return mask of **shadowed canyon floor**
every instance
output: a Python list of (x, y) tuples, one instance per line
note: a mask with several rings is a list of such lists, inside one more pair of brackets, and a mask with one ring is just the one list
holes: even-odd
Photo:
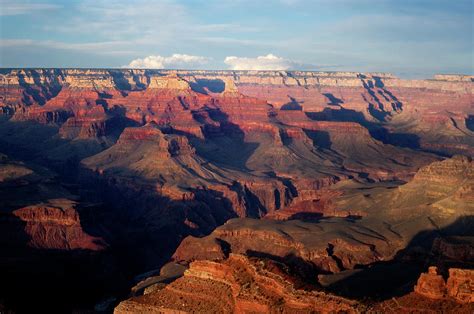
[[(429, 80), (402, 80), (385, 73), (253, 71), (185, 71), (69, 69), (2, 69), (0, 73), (0, 186), (0, 307), (20, 313), (42, 308), (51, 312), (100, 311), (120, 313), (173, 311), (218, 312), (404, 312), (417, 311), (472, 312), (474, 253), (474, 186), (473, 77), (439, 75)], [(437, 274), (421, 275), (429, 266), (437, 266)]]

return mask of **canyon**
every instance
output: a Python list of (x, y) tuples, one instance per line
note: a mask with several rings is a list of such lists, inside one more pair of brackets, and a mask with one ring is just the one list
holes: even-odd
[(465, 75), (439, 75), (427, 80), (404, 80), (387, 73), (276, 71), (142, 70), (122, 69), (0, 69), (0, 274), (0, 311), (28, 312), (33, 308), (60, 312), (89, 311), (125, 313), (148, 312), (182, 313), (366, 312), (426, 310), (465, 313), (473, 311), (474, 225), (474, 77)]

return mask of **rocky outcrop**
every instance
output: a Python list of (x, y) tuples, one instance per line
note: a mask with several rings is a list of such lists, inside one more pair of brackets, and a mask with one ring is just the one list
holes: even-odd
[(466, 156), (455, 156), (451, 158), (437, 162), (432, 163), (420, 169), (415, 175), (412, 181), (404, 185), (399, 186), (394, 195), (395, 198), (392, 206), (394, 214), (402, 212), (402, 204), (408, 204), (413, 207), (419, 206), (424, 203), (429, 204), (431, 208), (429, 211), (434, 215), (444, 217), (451, 217), (461, 215), (472, 215), (474, 208), (474, 204), (469, 201), (470, 197), (470, 193), (464, 193), (470, 190), (474, 182), (473, 171), (473, 164), (471, 158)]
[(18, 209), (12, 212), (13, 216), (18, 218), (18, 225), (24, 225), (21, 231), (25, 233), (29, 238), (28, 246), (38, 249), (51, 249), (64, 250), (85, 249), (94, 251), (103, 250), (105, 245), (100, 238), (96, 238), (85, 233), (82, 228), (80, 218), (75, 208), (78, 205), (74, 202), (66, 199), (56, 199), (44, 204), (38, 204)]
[(96, 106), (88, 110), (83, 109), (77, 112), (74, 116), (69, 118), (61, 127), (59, 131), (60, 136), (65, 139), (86, 139), (103, 137), (107, 135), (107, 122), (108, 118), (102, 106)]
[[(390, 236), (390, 233), (383, 229), (371, 230), (364, 227), (355, 225), (348, 230), (346, 224), (353, 224), (345, 219), (336, 219), (321, 221), (317, 224), (293, 220), (284, 222), (271, 220), (233, 219), (215, 230), (211, 235), (201, 238), (189, 237), (183, 240), (173, 256), (174, 261), (188, 262), (201, 259), (218, 260), (224, 258), (229, 252), (261, 256), (271, 256), (291, 264), (293, 263), (306, 272), (305, 276), (315, 276), (319, 272), (337, 272), (347, 269), (352, 269), (356, 266), (390, 258), (397, 246), (397, 239)], [(384, 232), (384, 241), (380, 237), (380, 232)], [(272, 243), (271, 247), (267, 243)]]
[(474, 180), (474, 166), (471, 157), (458, 155), (444, 161), (433, 163), (420, 169), (414, 177), (414, 180), (420, 182), (429, 182), (433, 184), (456, 185), (468, 180)]
[(474, 76), (470, 75), (465, 75), (447, 74), (438, 74), (433, 76), (435, 80), (452, 81), (463, 81), (470, 82), (474, 81)]
[(178, 75), (174, 73), (167, 76), (160, 76), (154, 77), (150, 79), (150, 83), (147, 88), (154, 89), (161, 89), (169, 91), (169, 90), (174, 91), (185, 91), (192, 90), (188, 82), (178, 76)]
[(446, 287), (446, 283), (442, 276), (438, 274), (437, 268), (433, 266), (430, 266), (428, 272), (421, 274), (416, 285), (414, 289), (415, 292), (426, 297), (434, 299), (440, 299), (445, 297), (447, 291)]
[(67, 251), (79, 249), (94, 251), (99, 251), (106, 248), (106, 244), (101, 238), (92, 236), (86, 233), (81, 224), (81, 219), (78, 209), (82, 206), (79, 202), (72, 200), (78, 197), (68, 193), (58, 184), (53, 174), (42, 168), (34, 167), (38, 172), (25, 164), (11, 159), (4, 155), (0, 154), (0, 225), (1, 245), (18, 250), (26, 248), (42, 250), (62, 250)]
[(356, 313), (360, 306), (357, 302), (321, 292), (300, 290), (295, 287), (279, 264), (271, 261), (264, 261), (252, 260), (240, 255), (231, 255), (228, 259), (222, 262), (198, 261), (191, 263), (190, 268), (185, 272), (184, 276), (160, 290), (155, 291), (140, 297), (136, 297), (122, 302), (115, 308), (114, 313), (128, 313), (148, 311), (155, 312), (169, 312), (178, 313), (191, 311), (196, 312), (240, 313), (253, 312), (297, 312), (301, 313), (320, 312), (339, 312)]
[(12, 121), (35, 121), (44, 124), (55, 124), (59, 125), (65, 122), (72, 115), (69, 111), (65, 110), (47, 110), (49, 109), (36, 105), (28, 107), (21, 107), (16, 110), (12, 118)]
[(452, 298), (461, 303), (474, 303), (474, 270), (460, 269), (453, 268), (449, 270), (449, 275), (446, 286), (448, 296)]
[(19, 181), (30, 175), (34, 175), (34, 171), (24, 165), (24, 164), (12, 161), (8, 157), (8, 156), (0, 153), (0, 184), (4, 185), (9, 184), (13, 185), (15, 184), (19, 184)]
[(472, 270), (451, 268), (449, 271), (449, 275), (447, 283), (442, 276), (438, 274), (436, 266), (430, 266), (428, 272), (421, 274), (414, 291), (419, 294), (428, 298), (437, 300), (447, 298), (451, 298), (460, 303), (474, 303), (474, 271)]

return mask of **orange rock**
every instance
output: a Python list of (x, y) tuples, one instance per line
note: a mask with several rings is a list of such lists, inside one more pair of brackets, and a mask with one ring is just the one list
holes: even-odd
[(447, 281), (447, 290), (448, 296), (452, 297), (457, 301), (463, 303), (474, 303), (474, 270), (464, 269), (451, 268), (449, 271), (449, 277)]
[(44, 204), (39, 204), (26, 207), (13, 211), (13, 215), (19, 218), (19, 223), (24, 224), (24, 231), (30, 238), (28, 245), (33, 248), (46, 249), (59, 249), (63, 250), (84, 249), (98, 251), (105, 248), (104, 242), (99, 238), (94, 237), (88, 234), (82, 229), (79, 215), (75, 207), (76, 203), (66, 199), (56, 199)]
[(318, 312), (324, 313), (337, 312), (354, 313), (358, 312), (359, 304), (355, 301), (316, 291), (308, 291), (295, 289), (294, 285), (288, 280), (284, 272), (279, 269), (278, 265), (271, 261), (250, 259), (244, 256), (232, 254), (227, 260), (221, 262), (201, 261), (193, 262), (182, 277), (160, 290), (156, 290), (143, 296), (133, 298), (122, 302), (115, 308), (114, 313), (125, 313), (149, 311), (168, 313), (195, 312), (210, 313), (243, 313), (256, 312), (260, 313), (279, 312), (311, 313)]
[(446, 288), (446, 284), (442, 276), (437, 274), (437, 267), (433, 266), (430, 266), (428, 272), (421, 274), (418, 280), (417, 284), (414, 289), (415, 292), (429, 298), (436, 299), (441, 299), (445, 297), (447, 292)]

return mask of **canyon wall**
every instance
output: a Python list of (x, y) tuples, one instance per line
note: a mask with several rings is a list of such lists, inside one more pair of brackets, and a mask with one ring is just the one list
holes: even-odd
[[(462, 218), (472, 216), (472, 158), (474, 146), (473, 76), (438, 75), (428, 80), (405, 80), (383, 73), (276, 71), (195, 71), (108, 69), (2, 69), (0, 73), (0, 153), (7, 153), (20, 161), (10, 164), (8, 157), (0, 168), (1, 222), (18, 240), (10, 243), (11, 253), (66, 255), (70, 264), (93, 256), (91, 269), (99, 275), (111, 265), (121, 268), (116, 278), (127, 278), (129, 284), (134, 274), (159, 268), (171, 258), (192, 266), (183, 279), (156, 296), (164, 309), (179, 310), (164, 299), (175, 296), (173, 291), (188, 295), (187, 281), (215, 293), (214, 285), (221, 288), (223, 303), (216, 304), (215, 309), (229, 310), (242, 309), (293, 309), (319, 310), (316, 299), (339, 303), (347, 312), (354, 309), (352, 301), (294, 291), (286, 283), (276, 282), (276, 291), (272, 290), (264, 273), (255, 273), (252, 259), (269, 259), (288, 266), (293, 275), (306, 276), (317, 283), (318, 275), (336, 276), (397, 258), (415, 262), (431, 254), (464, 263), (472, 255), (469, 238), (444, 228)], [(236, 296), (233, 291), (241, 286), (241, 268), (251, 283), (262, 283), (263, 293), (250, 289), (250, 295)], [(449, 236), (434, 237), (435, 229), (441, 229)], [(24, 265), (38, 264), (35, 259), (24, 258)], [(114, 291), (116, 280), (103, 283)], [(8, 255), (10, 270), (18, 267)], [(123, 303), (122, 310), (137, 304)], [(191, 302), (203, 303), (201, 296)], [(469, 224), (458, 223), (456, 229)], [(260, 301), (270, 296), (271, 302)]]

